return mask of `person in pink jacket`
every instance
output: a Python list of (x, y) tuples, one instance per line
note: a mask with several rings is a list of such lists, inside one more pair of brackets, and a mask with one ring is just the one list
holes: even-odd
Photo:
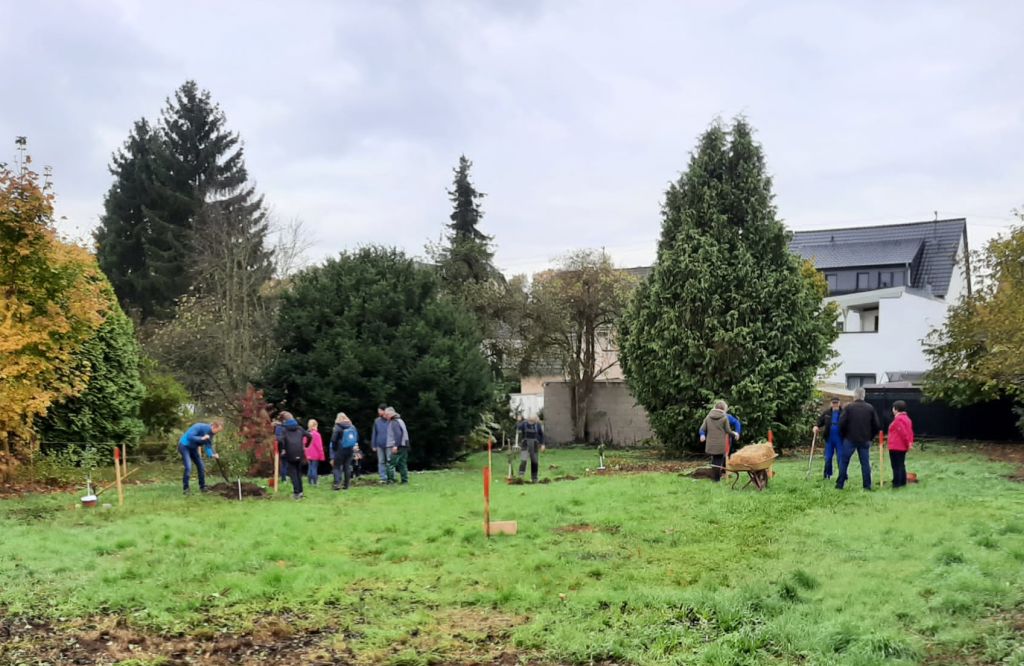
[(310, 434), (310, 440), (308, 445), (305, 449), (305, 456), (308, 463), (308, 478), (311, 485), (317, 485), (318, 479), (318, 469), (319, 465), (325, 458), (322, 437), (318, 430), (318, 422), (313, 419), (309, 419), (307, 429)]
[(907, 475), (905, 462), (907, 453), (913, 445), (914, 438), (913, 431), (913, 425), (906, 411), (907, 407), (905, 401), (899, 400), (894, 402), (892, 409), (894, 418), (889, 427), (888, 434), (889, 455), (893, 474), (893, 488), (899, 488), (907, 485)]

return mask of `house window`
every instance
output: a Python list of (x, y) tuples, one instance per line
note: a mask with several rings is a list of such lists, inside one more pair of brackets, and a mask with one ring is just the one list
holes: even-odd
[(891, 271), (880, 271), (878, 274), (878, 287), (883, 288), (895, 286), (895, 273)]
[(869, 272), (858, 272), (856, 275), (856, 289), (861, 290), (865, 290), (869, 289)]
[(836, 329), (840, 332), (844, 332), (845, 327), (844, 325), (844, 321), (840, 320), (839, 319), (836, 323)]
[(825, 277), (827, 282), (828, 289), (830, 293), (835, 292), (838, 288), (838, 275), (835, 273), (826, 273)]
[(876, 376), (875, 374), (847, 374), (846, 376), (847, 390), (854, 390), (863, 386), (877, 383)]

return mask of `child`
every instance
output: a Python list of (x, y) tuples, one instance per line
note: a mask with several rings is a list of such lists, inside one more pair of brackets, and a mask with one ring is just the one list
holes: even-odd
[(308, 422), (308, 431), (310, 435), (309, 445), (305, 448), (305, 456), (308, 463), (308, 476), (310, 484), (314, 486), (318, 483), (318, 471), (319, 463), (325, 460), (322, 438), (318, 430), (318, 422), (312, 418)]
[(894, 418), (889, 427), (889, 454), (893, 475), (893, 488), (899, 488), (907, 485), (907, 475), (905, 463), (907, 451), (912, 447), (914, 439), (913, 432), (913, 426), (911, 420), (906, 412), (907, 406), (903, 400), (894, 401), (892, 409)]

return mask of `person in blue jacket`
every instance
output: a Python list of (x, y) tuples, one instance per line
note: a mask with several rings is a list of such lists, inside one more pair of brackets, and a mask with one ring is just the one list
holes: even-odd
[(824, 479), (831, 479), (833, 472), (833, 456), (835, 457), (836, 467), (839, 467), (843, 449), (839, 423), (842, 411), (839, 397), (832, 397), (830, 405), (830, 409), (825, 411), (820, 415), (817, 423), (813, 429), (814, 433), (820, 433), (823, 429), (822, 437), (825, 441)]
[[(729, 451), (730, 457), (738, 448), (738, 439), (742, 431), (742, 423), (733, 413), (727, 413), (728, 421), (732, 431), (736, 433), (736, 437), (729, 435)], [(702, 426), (699, 431), (700, 442), (704, 442), (707, 434), (702, 424)]]
[(214, 459), (219, 459), (219, 455), (213, 450), (213, 437), (222, 430), (223, 426), (221, 421), (214, 421), (210, 423), (194, 423), (179, 439), (178, 448), (182, 458), (184, 467), (183, 484), (183, 494), (188, 495), (190, 491), (189, 487), (192, 464), (194, 464), (197, 470), (200, 492), (206, 492), (205, 469), (199, 451), (202, 446), (207, 456)]
[(359, 438), (357, 430), (344, 412), (337, 415), (329, 446), (329, 456), (332, 464), (334, 479), (333, 489), (336, 491), (340, 489), (348, 490), (352, 475), (352, 461), (358, 445)]

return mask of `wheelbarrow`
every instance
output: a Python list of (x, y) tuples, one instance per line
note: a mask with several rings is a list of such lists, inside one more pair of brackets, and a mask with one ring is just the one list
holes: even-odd
[(733, 482), (730, 488), (735, 489), (736, 485), (740, 480), (742, 472), (746, 472), (748, 478), (746, 483), (741, 488), (741, 490), (752, 484), (758, 491), (762, 491), (767, 487), (769, 479), (769, 469), (774, 463), (775, 455), (771, 458), (754, 464), (748, 464), (727, 462), (726, 467), (726, 472), (734, 476)]

